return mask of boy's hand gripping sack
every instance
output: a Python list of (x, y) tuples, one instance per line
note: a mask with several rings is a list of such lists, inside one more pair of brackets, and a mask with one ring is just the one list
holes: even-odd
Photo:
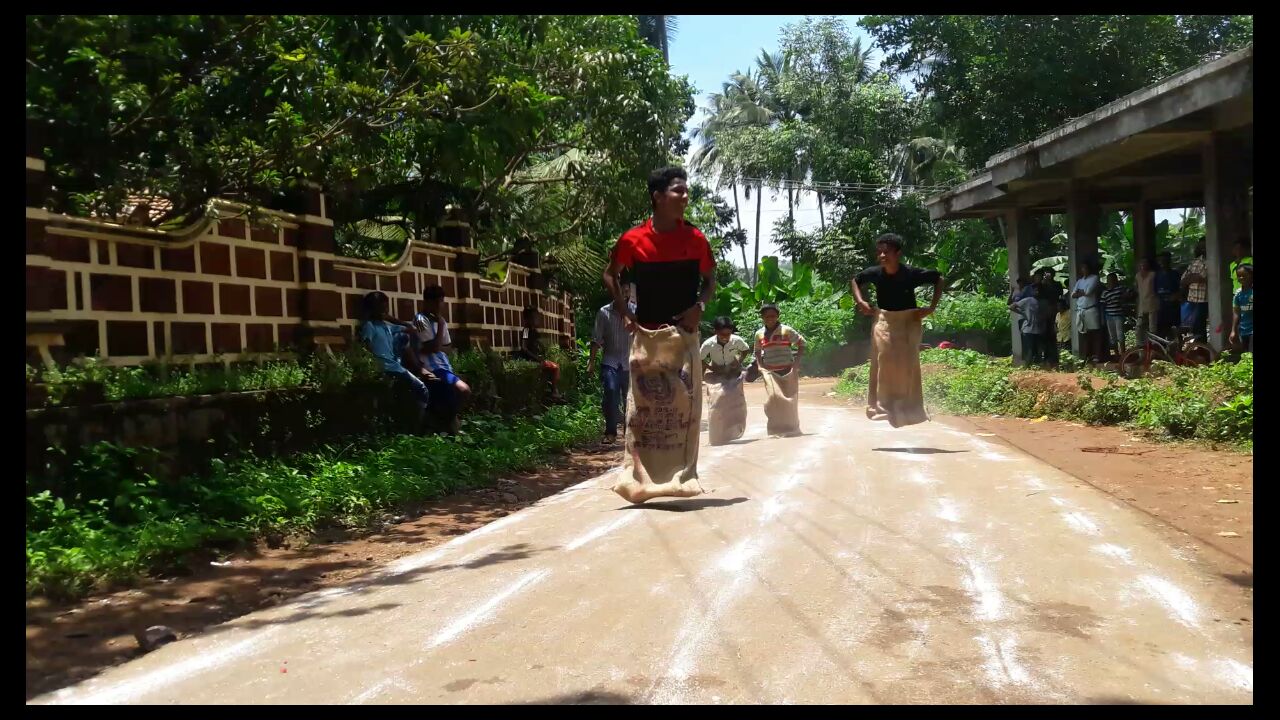
[(691, 497), (704, 493), (697, 476), (697, 466), (702, 404), (702, 379), (699, 364), (697, 335), (672, 327), (653, 330), (637, 327), (633, 341), (630, 362), (631, 391), (628, 396), (626, 450), (623, 466), (612, 489), (628, 501), (640, 503), (655, 497)]
[(763, 372), (767, 396), (764, 407), (767, 420), (767, 433), (771, 436), (788, 436), (800, 434), (798, 408), (799, 372), (793, 368), (785, 374), (779, 374), (766, 369)]
[[(873, 344), (870, 367), (871, 381), (869, 394), (888, 417), (875, 415), (873, 419), (886, 419), (895, 428), (929, 421), (923, 402), (919, 348), (922, 337), (921, 319), (918, 310), (887, 311), (880, 309), (872, 333)], [(874, 414), (876, 409), (868, 406), (868, 415)]]
[(743, 389), (743, 376), (740, 372), (729, 377), (708, 373), (704, 379), (709, 420), (708, 424), (709, 444), (714, 446), (728, 443), (741, 437), (745, 431), (747, 415), (747, 406)]

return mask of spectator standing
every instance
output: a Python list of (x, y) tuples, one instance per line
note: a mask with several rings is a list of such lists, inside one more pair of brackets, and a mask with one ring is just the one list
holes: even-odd
[(1236, 267), (1237, 279), (1241, 286), (1241, 290), (1235, 294), (1233, 301), (1233, 325), (1230, 340), (1232, 345), (1250, 353), (1254, 353), (1253, 330), (1253, 265), (1246, 263), (1242, 263)]
[(1054, 279), (1052, 268), (1042, 268), (1034, 277), (1038, 287), (1037, 300), (1038, 298), (1039, 326), (1041, 332), (1039, 347), (1044, 362), (1051, 367), (1056, 367), (1059, 363), (1059, 354), (1055, 322), (1061, 295), (1061, 288)]
[[(1013, 301), (1009, 303), (1010, 310), (1018, 316), (1019, 329), (1022, 346), (1022, 359), (1025, 366), (1033, 365), (1042, 355), (1040, 348), (1040, 340), (1042, 333), (1040, 326), (1039, 301), (1034, 291), (1037, 287), (1027, 277), (1019, 280), (1020, 287)], [(1032, 293), (1025, 292), (1030, 289)]]
[(1096, 258), (1087, 258), (1077, 266), (1078, 278), (1071, 296), (1076, 303), (1075, 331), (1079, 333), (1082, 353), (1086, 360), (1099, 364), (1103, 362), (1106, 340), (1101, 308), (1101, 286), (1098, 276), (1098, 262)]
[(1102, 295), (1102, 301), (1109, 342), (1109, 347), (1117, 350), (1117, 358), (1123, 356), (1125, 349), (1125, 321), (1130, 315), (1131, 300), (1132, 290), (1119, 282), (1118, 273), (1112, 272), (1107, 275), (1107, 280)]
[(1069, 299), (1065, 296), (1061, 296), (1058, 302), (1058, 311), (1056, 323), (1056, 339), (1060, 350), (1070, 352), (1071, 336), (1072, 332), (1071, 307)]
[(564, 402), (559, 389), (560, 368), (558, 364), (546, 358), (537, 324), (539, 317), (539, 309), (535, 306), (528, 306), (523, 312), (524, 327), (521, 333), (520, 346), (519, 350), (515, 353), (516, 357), (540, 364), (543, 375), (549, 385), (551, 394), (550, 400), (554, 403)]
[(1170, 329), (1179, 322), (1180, 274), (1174, 269), (1171, 253), (1165, 252), (1160, 254), (1154, 285), (1159, 304), (1157, 323), (1157, 334), (1166, 338), (1171, 337)]
[(1253, 259), (1251, 255), (1251, 242), (1249, 237), (1242, 236), (1233, 244), (1233, 260), (1230, 264), (1230, 272), (1234, 293), (1239, 293), (1242, 288), (1237, 272), (1238, 267), (1245, 264), (1253, 266)]
[[(632, 340), (632, 332), (629, 326), (630, 322), (623, 313), (617, 312), (612, 302), (599, 308), (594, 325), (587, 372), (594, 372), (598, 352), (603, 352), (599, 367), (602, 390), (603, 415), (605, 420), (604, 443), (611, 444), (618, 439), (618, 428), (621, 424), (625, 435), (625, 405), (630, 383), (629, 362)], [(623, 296), (627, 300), (629, 313), (635, 314), (635, 307), (631, 299), (630, 285), (625, 283), (622, 287)]]
[(1207, 270), (1205, 259), (1205, 244), (1202, 240), (1196, 247), (1194, 260), (1182, 275), (1181, 284), (1186, 293), (1181, 312), (1181, 325), (1189, 327), (1196, 340), (1203, 342), (1207, 340), (1208, 303)]
[(1149, 259), (1144, 258), (1139, 261), (1139, 268), (1136, 278), (1137, 305), (1136, 341), (1138, 345), (1144, 344), (1148, 332), (1155, 332), (1158, 325), (1158, 317), (1160, 302), (1156, 290), (1156, 274)]

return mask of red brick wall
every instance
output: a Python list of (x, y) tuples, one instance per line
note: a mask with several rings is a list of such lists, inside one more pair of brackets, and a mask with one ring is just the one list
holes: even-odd
[(422, 310), (422, 293), (425, 286), (436, 285), (443, 287), (446, 294), (444, 314), (456, 345), (483, 347), (509, 352), (517, 348), (523, 308), (534, 304), (541, 309), (540, 327), (553, 335), (560, 344), (572, 337), (572, 314), (568, 299), (529, 289), (529, 278), (539, 271), (511, 264), (505, 284), (487, 281), (477, 272), (458, 270), (459, 265), (472, 268), (479, 264), (475, 250), (415, 241), (401, 264), (389, 265), (339, 257), (332, 258), (332, 281), (342, 295), (340, 323), (348, 332), (353, 332), (359, 318), (360, 299), (375, 288), (388, 296), (392, 313), (399, 320), (407, 321)]
[(490, 283), (466, 268), (478, 267), (475, 250), (414, 241), (397, 264), (374, 263), (335, 255), (332, 222), (324, 216), (275, 214), (278, 227), (249, 227), (245, 220), (225, 217), (236, 212), (232, 205), (219, 205), (223, 218), (189, 234), (152, 232), (27, 208), (26, 319), (29, 331), (62, 331), (67, 346), (53, 349), (64, 358), (100, 354), (109, 364), (124, 365), (165, 358), (175, 361), (235, 360), (265, 352), (288, 352), (304, 337), (319, 335), (351, 337), (358, 318), (359, 297), (375, 288), (392, 298), (392, 312), (405, 321), (421, 309), (422, 288), (430, 283), (444, 286), (447, 296), (445, 313), (456, 345), (511, 350), (519, 333), (522, 308), (535, 303), (541, 310), (541, 326), (563, 344), (572, 336), (570, 301), (529, 287), (542, 284), (538, 271), (512, 265), (506, 284)]

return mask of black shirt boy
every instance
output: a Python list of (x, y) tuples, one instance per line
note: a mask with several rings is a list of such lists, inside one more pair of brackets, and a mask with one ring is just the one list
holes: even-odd
[(857, 275), (855, 280), (861, 289), (869, 283), (876, 287), (877, 306), (881, 309), (889, 311), (896, 311), (913, 309), (918, 307), (914, 290), (920, 286), (934, 286), (942, 275), (936, 270), (928, 270), (901, 264), (897, 272), (892, 275), (887, 274), (882, 267), (878, 265), (868, 268)]

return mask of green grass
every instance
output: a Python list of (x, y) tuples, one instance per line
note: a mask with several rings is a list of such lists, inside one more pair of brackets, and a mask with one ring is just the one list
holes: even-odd
[(271, 533), (305, 533), (327, 526), (366, 527), (384, 512), (412, 502), (431, 500), (457, 490), (490, 484), (498, 475), (532, 467), (563, 449), (596, 437), (601, 425), (600, 408), (593, 395), (573, 405), (555, 407), (533, 417), (518, 418), (478, 415), (466, 419), (459, 437), (400, 435), (359, 439), (344, 447), (326, 447), (286, 458), (214, 460), (206, 473), (173, 482), (159, 482), (145, 471), (148, 452), (104, 443), (89, 448), (76, 463), (77, 491), (59, 496), (28, 478), (27, 519), (27, 593), (72, 599), (99, 589), (135, 582), (141, 577), (178, 566), (193, 551), (211, 546), (230, 547)]
[[(925, 400), (931, 410), (957, 414), (1002, 414), (1020, 417), (1050, 417), (1080, 421), (1091, 424), (1122, 425), (1145, 430), (1157, 437), (1222, 443), (1252, 452), (1253, 440), (1253, 356), (1247, 353), (1238, 363), (1222, 362), (1195, 368), (1169, 367), (1163, 376), (1122, 382), (1116, 375), (1097, 371), (1088, 374), (1108, 378), (1107, 386), (1095, 390), (1085, 373), (1080, 373), (1078, 381), (1083, 392), (1079, 396), (1018, 388), (1012, 381), (1015, 371), (1009, 358), (991, 358), (969, 350), (933, 350), (921, 352), (921, 363), (943, 366), (924, 375), (922, 383)], [(845, 370), (835, 388), (837, 393), (865, 398), (870, 368), (868, 364)], [(1035, 373), (1040, 371), (1018, 369), (1017, 373)]]

